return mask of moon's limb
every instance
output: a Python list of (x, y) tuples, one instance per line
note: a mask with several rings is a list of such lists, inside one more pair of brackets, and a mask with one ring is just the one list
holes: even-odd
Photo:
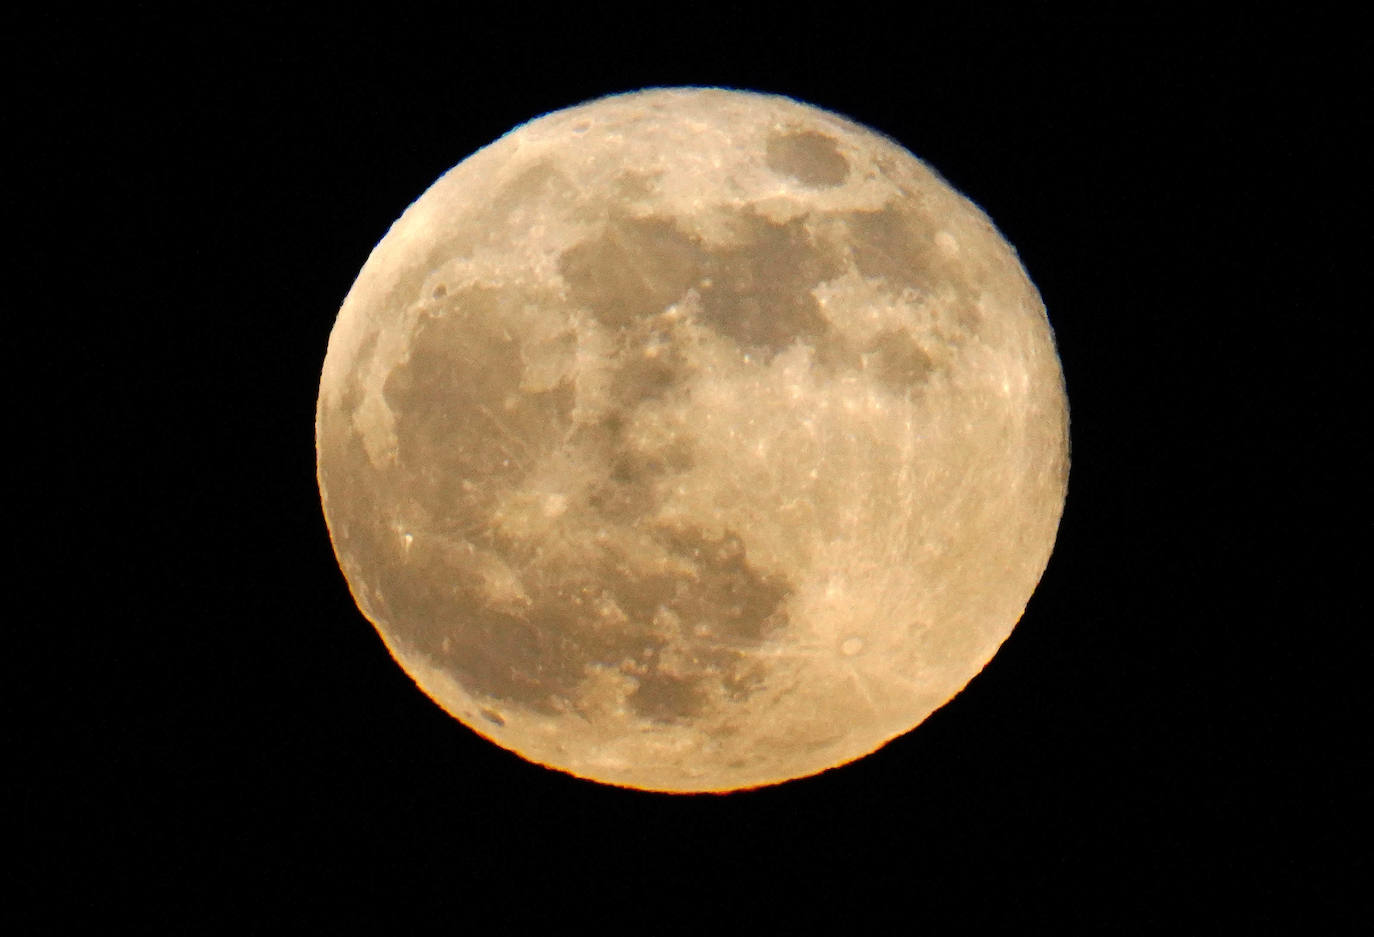
[(868, 753), (922, 721), (976, 675), (1012, 630), (1047, 563), (1062, 509), (1068, 467), (1067, 405), (1051, 332), (1040, 299), (1012, 251), (981, 212), (895, 143), (846, 120), (784, 98), (713, 89), (656, 90), (595, 101), (528, 123), (452, 169), (406, 211), (372, 254), (340, 311), (324, 365), (316, 424), (320, 490), (335, 550), (359, 606), (418, 685), (465, 725), (530, 759), (594, 780), (662, 791), (730, 790), (808, 775)]

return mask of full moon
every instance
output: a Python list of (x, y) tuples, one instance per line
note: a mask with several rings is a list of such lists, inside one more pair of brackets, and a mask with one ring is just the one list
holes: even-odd
[(1063, 507), (1068, 469), (1068, 410), (1060, 364), (1042, 302), (1012, 249), (980, 210), (894, 141), (842, 117), (780, 96), (707, 88), (651, 90), (603, 98), (524, 124), (452, 168), (407, 209), (372, 252), (338, 313), (324, 362), (315, 423), (319, 490), (334, 549), (357, 605), (419, 688), (470, 729), (531, 761), (598, 782), (662, 792), (724, 792), (805, 777), (862, 757), (919, 724), (977, 675), (1015, 627), (1049, 559)]

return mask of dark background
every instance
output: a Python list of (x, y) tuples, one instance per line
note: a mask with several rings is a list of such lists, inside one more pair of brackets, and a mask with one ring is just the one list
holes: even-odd
[[(9, 841), (27, 866), (8, 911), (30, 924), (93, 912), (163, 931), (409, 916), (446, 929), (595, 926), (621, 932), (871, 932), (861, 921), (899, 915), (897, 931), (1049, 926), (1100, 933), (1218, 932), (1240, 924), (1341, 932), (1365, 913), (1353, 888), (1368, 852), (1355, 834), (1353, 756), (1368, 744), (1347, 727), (1362, 687), (1337, 673), (1369, 611), (1330, 598), (1350, 569), (1313, 558), (1330, 529), (1364, 534), (1320, 454), (1368, 411), (1331, 353), (1354, 342), (1368, 308), (1335, 301), (1344, 268), (1330, 231), (1353, 192), (1337, 185), (1343, 124), (1363, 124), (1344, 25), (1310, 14), (1283, 19), (1061, 15), (1026, 4), (1019, 11), (886, 17), (862, 7), (740, 13), (697, 8), (429, 17), (387, 7), (315, 20), (241, 12), (166, 18), (141, 6), (95, 17), (54, 12), (6, 30), (18, 167), (4, 198), (27, 243), (18, 253), (12, 374), (27, 373), (12, 424), (26, 481), (15, 492), (22, 566), (13, 632)], [(917, 730), (843, 770), (746, 794), (674, 797), (609, 789), (534, 766), (475, 737), (416, 690), (355, 608), (332, 554), (314, 483), (313, 418), (319, 371), (335, 312), (369, 252), (404, 207), (453, 164), (524, 120), (607, 93), (683, 83), (785, 93), (880, 129), (926, 160), (995, 219), (1041, 290), (1059, 343), (1072, 409), (1073, 469), (1057, 549), (1021, 624), (982, 676)]]

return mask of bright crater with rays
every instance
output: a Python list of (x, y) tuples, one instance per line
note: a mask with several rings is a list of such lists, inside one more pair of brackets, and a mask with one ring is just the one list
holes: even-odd
[(402, 667), (448, 712), (496, 743), (550, 767), (608, 783), (667, 791), (727, 790), (778, 782), (849, 762), (913, 728), (977, 674), (1012, 630), (1048, 561), (1064, 500), (1068, 461), (1067, 404), (1051, 331), (1039, 298), (1012, 251), (981, 212), (898, 145), (843, 118), (779, 97), (712, 89), (670, 89), (605, 98), (525, 124), (451, 170), (410, 207), (372, 253), (337, 317), (323, 370), (316, 426), (320, 491), (336, 554), (358, 604)]

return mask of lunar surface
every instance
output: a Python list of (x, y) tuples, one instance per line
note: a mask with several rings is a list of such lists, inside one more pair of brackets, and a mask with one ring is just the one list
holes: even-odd
[(1016, 624), (1049, 559), (1064, 501), (1068, 462), (1068, 414), (1061, 370), (1043, 305), (1013, 251), (973, 204), (897, 144), (851, 121), (782, 97), (715, 89), (665, 89), (605, 98), (531, 121), (460, 163), (409, 207), (371, 254), (337, 316), (324, 365), (316, 421), (319, 489), (334, 548), (354, 597), (396, 660), (427, 695), (474, 731), (536, 763), (605, 783), (659, 791), (729, 791), (810, 775), (867, 754), (922, 722), (982, 669)]

